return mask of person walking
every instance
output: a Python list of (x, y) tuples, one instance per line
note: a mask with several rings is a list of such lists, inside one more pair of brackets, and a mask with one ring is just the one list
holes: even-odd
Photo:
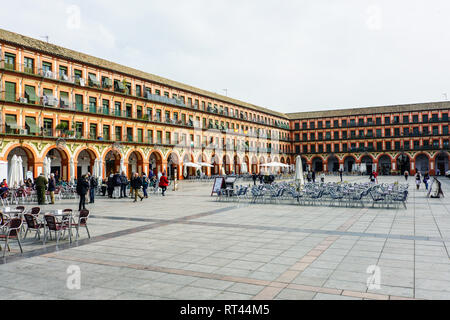
[(126, 188), (128, 184), (128, 180), (125, 174), (125, 172), (122, 172), (121, 176), (120, 174), (120, 198), (124, 198), (123, 197), (127, 198), (126, 192)]
[(315, 183), (316, 175), (314, 169), (312, 172), (312, 179), (313, 183)]
[(111, 173), (107, 181), (107, 186), (108, 198), (113, 198), (113, 195), (115, 186), (114, 179), (114, 175), (112, 174)]
[(257, 177), (256, 173), (253, 173), (252, 177), (254, 184), (255, 186), (256, 184)]
[(41, 173), (37, 179), (36, 178), (35, 184), (37, 192), (38, 202), (39, 205), (45, 205), (45, 192), (47, 187), (48, 181), (45, 177), (43, 173)]
[(342, 182), (343, 180), (343, 170), (341, 167), (339, 170), (340, 181)]
[(131, 181), (131, 186), (133, 189), (134, 197), (134, 201), (132, 202), (136, 202), (138, 196), (141, 200), (141, 202), (144, 198), (145, 197), (141, 194), (142, 180), (141, 178), (140, 178), (138, 173), (134, 173), (133, 177)]
[(405, 171), (404, 173), (405, 181), (407, 181), (409, 176), (409, 175), (408, 171)]
[(91, 177), (89, 173), (90, 178), (89, 179), (89, 203), (94, 203), (95, 199), (95, 191), (98, 186), (98, 181), (96, 177), (93, 174)]
[(263, 175), (260, 173), (259, 173), (258, 177), (261, 185), (262, 183), (263, 185)]
[(418, 191), (419, 190), (421, 182), (421, 175), (419, 171), (418, 170), (415, 176), (416, 187)]
[(143, 171), (142, 176), (142, 183), (143, 193), (145, 198), (149, 198), (148, 197), (147, 189), (149, 185), (149, 181), (145, 173)]
[(50, 204), (55, 204), (55, 198), (54, 193), (56, 189), (56, 181), (55, 176), (52, 172), (48, 181), (48, 190), (50, 194), (51, 202)]
[(162, 196), (165, 196), (165, 192), (167, 189), (168, 184), (169, 186), (169, 182), (164, 172), (159, 180), (159, 186), (162, 190)]
[(321, 177), (321, 182), (324, 183), (325, 181), (325, 174), (326, 173), (322, 172)]
[(378, 185), (378, 173), (379, 172), (375, 171), (373, 173), (376, 185), (377, 183)]
[(80, 198), (79, 203), (79, 211), (84, 210), (87, 208), (85, 207), (86, 201), (86, 196), (88, 192), (89, 188), (89, 183), (87, 175), (83, 175), (78, 179), (77, 183), (77, 187), (76, 191)]
[(423, 179), (424, 185), (425, 183), (426, 190), (428, 190), (428, 182), (430, 178), (429, 174), (427, 171), (424, 175)]

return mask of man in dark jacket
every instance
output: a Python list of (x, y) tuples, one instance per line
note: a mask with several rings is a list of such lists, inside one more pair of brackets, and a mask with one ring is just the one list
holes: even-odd
[(256, 173), (253, 173), (252, 177), (254, 184), (255, 186), (256, 184), (257, 177)]
[(80, 198), (79, 207), (79, 211), (86, 209), (85, 205), (86, 199), (86, 195), (89, 189), (89, 184), (87, 176), (84, 176), (84, 175), (80, 177), (77, 182), (77, 194), (78, 194)]
[(113, 198), (114, 186), (115, 188), (114, 179), (114, 175), (112, 174), (108, 177), (107, 184), (108, 198)]
[(35, 184), (37, 192), (38, 202), (39, 205), (45, 205), (45, 192), (48, 182), (49, 181), (45, 178), (43, 173), (42, 172), (36, 180), (35, 179)]
[(125, 172), (121, 172), (123, 173), (120, 175), (121, 186), (120, 193), (120, 198), (127, 197), (126, 192), (126, 188), (128, 184), (128, 180), (125, 174)]
[(121, 185), (121, 178), (119, 173), (115, 173), (113, 177), (114, 187), (114, 199), (117, 195), (117, 197), (120, 197)]
[(131, 187), (133, 188), (134, 196), (134, 202), (138, 201), (137, 200), (137, 198), (138, 196), (141, 200), (142, 201), (144, 197), (141, 193), (142, 181), (142, 179), (140, 178), (138, 173), (135, 173), (132, 180), (131, 181)]
[(91, 177), (89, 173), (88, 176), (90, 176), (89, 181), (89, 203), (94, 203), (95, 197), (95, 191), (98, 186), (98, 182), (96, 177), (92, 175)]

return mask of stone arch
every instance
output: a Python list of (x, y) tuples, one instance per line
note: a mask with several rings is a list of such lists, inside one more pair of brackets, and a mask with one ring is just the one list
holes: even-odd
[(11, 160), (14, 155), (22, 157), (22, 161), (23, 179), (26, 180), (27, 178), (27, 172), (31, 172), (32, 179), (37, 175), (36, 168), (36, 153), (31, 146), (18, 144), (14, 144), (9, 147), (5, 153), (6, 166), (5, 171), (3, 171), (4, 176), (2, 176), (0, 180), (7, 179), (8, 185), (10, 182), (8, 181), (9, 177), (9, 169), (11, 166)]
[(61, 180), (65, 181), (69, 181), (70, 178), (75, 177), (75, 173), (69, 172), (69, 166), (70, 152), (64, 148), (59, 148), (56, 146), (52, 146), (48, 148), (43, 153), (43, 159), (46, 157), (50, 158), (51, 162), (50, 168), (50, 172), (55, 174), (57, 181)]
[(415, 169), (423, 174), (430, 171), (430, 156), (426, 153), (419, 153), (415, 155), (414, 160), (414, 165)]
[(327, 171), (330, 172), (335, 172), (339, 171), (339, 159), (334, 155), (330, 155), (327, 159)]
[(168, 153), (167, 158), (167, 174), (168, 178), (172, 180), (176, 177), (178, 179), (180, 179), (181, 175), (181, 171), (180, 158), (178, 153), (174, 151), (172, 151)]
[(106, 178), (107, 178), (112, 174), (121, 173), (120, 170), (121, 170), (120, 165), (122, 157), (122, 154), (117, 150), (110, 148), (104, 152), (106, 153), (105, 154), (103, 158), (104, 166), (104, 173)]
[(125, 159), (127, 159), (127, 174), (129, 179), (133, 178), (132, 177), (132, 174), (137, 172), (140, 176), (144, 170), (144, 155), (141, 150), (135, 149), (129, 151)]
[(369, 174), (373, 172), (374, 166), (374, 158), (370, 155), (364, 155), (360, 158), (361, 164), (365, 164), (366, 168), (364, 173), (367, 174)]
[(220, 175), (220, 164), (221, 166), (220, 157), (216, 154), (212, 154), (210, 163), (215, 167), (211, 168), (214, 175)]
[[(162, 173), (163, 167), (163, 160), (164, 158), (160, 150), (155, 149), (150, 152), (150, 153), (148, 157), (149, 165), (149, 173), (151, 169), (154, 175), (158, 175), (158, 173)], [(177, 159), (179, 159), (178, 155), (177, 154)]]
[(378, 171), (379, 171), (381, 175), (390, 175), (392, 168), (392, 160), (393, 160), (391, 156), (387, 154), (383, 154), (378, 157)]
[(410, 168), (411, 159), (409, 155), (405, 153), (403, 153), (398, 155), (397, 154), (396, 159), (397, 167), (400, 173), (401, 174), (402, 174), (406, 171), (411, 174), (410, 170), (411, 166)]
[(351, 155), (347, 155), (343, 160), (344, 160), (344, 171), (349, 173), (353, 171), (353, 165), (356, 164), (356, 159), (355, 157)]
[(436, 154), (433, 160), (435, 165), (434, 170), (436, 175), (445, 175), (445, 174), (450, 168), (450, 156), (448, 152), (443, 151)]
[(222, 171), (227, 175), (231, 173), (231, 161), (229, 155), (225, 154), (222, 158)]
[(89, 172), (93, 175), (93, 169), (95, 164), (95, 160), (98, 159), (97, 154), (95, 151), (90, 148), (81, 148), (75, 153), (74, 158), (75, 174), (75, 178), (79, 178), (80, 176)]
[(233, 156), (233, 168), (232, 172), (236, 174), (240, 174), (241, 172), (241, 160), (237, 154)]
[(324, 169), (324, 161), (322, 157), (320, 156), (314, 156), (311, 161), (312, 167), (312, 171), (318, 172), (322, 172)]

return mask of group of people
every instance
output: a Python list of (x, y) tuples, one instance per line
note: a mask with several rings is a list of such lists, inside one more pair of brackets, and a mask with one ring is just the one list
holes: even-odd
[(275, 176), (271, 174), (272, 175), (262, 175), (260, 172), (259, 174), (253, 173), (252, 175), (252, 179), (254, 183), (254, 185), (256, 185), (256, 181), (259, 180), (260, 184), (266, 183), (269, 184), (273, 183), (275, 180)]
[(148, 197), (148, 187), (160, 187), (162, 191), (162, 196), (164, 196), (168, 186), (169, 182), (165, 172), (155, 175), (151, 169), (148, 176), (143, 172), (140, 176), (138, 172), (133, 174), (130, 182), (125, 173), (126, 172), (112, 174), (107, 178), (106, 184), (102, 188), (102, 192), (104, 196), (108, 191), (108, 198), (115, 198), (114, 194), (118, 196), (118, 198), (127, 198), (127, 188), (130, 184), (130, 191), (129, 196), (134, 198), (134, 202), (136, 202), (138, 197), (142, 200)]
[(98, 186), (98, 179), (94, 176), (92, 175), (88, 172), (80, 177), (77, 181), (76, 191), (80, 198), (79, 201), (79, 211), (87, 209), (86, 208), (86, 197), (89, 193), (89, 203), (94, 203), (95, 201), (95, 191)]

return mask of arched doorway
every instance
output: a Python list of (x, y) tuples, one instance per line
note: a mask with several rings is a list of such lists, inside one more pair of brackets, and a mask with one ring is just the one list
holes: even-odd
[(339, 169), (339, 161), (336, 156), (332, 155), (328, 157), (327, 162), (327, 166), (328, 172), (337, 172)]
[(316, 157), (312, 159), (312, 170), (316, 172), (322, 172), (323, 170), (323, 161), (320, 157)]
[(183, 160), (183, 176), (186, 178), (193, 176), (196, 176), (196, 172), (198, 169), (194, 167), (188, 167), (184, 166), (184, 163), (190, 162), (194, 162), (194, 159), (192, 155), (186, 154), (185, 153)]
[(149, 161), (149, 169), (152, 170), (154, 175), (156, 175), (161, 172), (162, 174), (162, 157), (159, 152), (155, 151), (154, 151), (150, 154)]
[(262, 165), (266, 163), (264, 157), (261, 156), (259, 160), (259, 171), (262, 175), (263, 174), (267, 173), (267, 167), (261, 166)]
[(215, 175), (219, 175), (221, 174), (219, 170), (220, 162), (220, 161), (218, 156), (214, 154), (211, 159), (211, 165), (215, 166), (212, 168), (214, 176)]
[(257, 157), (255, 156), (252, 157), (251, 166), (251, 172), (256, 174), (260, 172), (259, 171)]
[(143, 158), (141, 154), (138, 152), (134, 151), (129, 155), (128, 160), (128, 179), (132, 178), (133, 173), (139, 173), (139, 175), (141, 175), (143, 170)]
[(250, 162), (249, 158), (248, 156), (244, 156), (243, 165), (245, 162), (245, 165), (241, 168), (241, 172), (244, 174), (251, 173)]
[(396, 162), (397, 160), (397, 164), (400, 174), (402, 174), (406, 171), (411, 174), (410, 169), (410, 158), (407, 154), (403, 153), (398, 156)]
[(83, 175), (89, 172), (89, 173), (93, 174), (93, 170), (95, 162), (96, 157), (94, 152), (93, 151), (88, 149), (84, 149), (78, 154), (77, 161), (77, 166), (76, 170), (77, 174), (76, 177), (77, 179)]
[(121, 156), (118, 151), (114, 150), (111, 150), (106, 154), (105, 159), (105, 170), (106, 178), (107, 178), (112, 174), (120, 173), (120, 164)]
[[(197, 163), (203, 162), (204, 163), (208, 163), (206, 156), (204, 154), (200, 154), (197, 159)], [(201, 169), (202, 174), (204, 175), (208, 175), (208, 167), (204, 166), (202, 166)]]
[(56, 148), (51, 148), (44, 157), (50, 158), (50, 173), (54, 174), (57, 181), (63, 180), (64, 181), (68, 181), (68, 156), (64, 150)]
[(387, 155), (383, 155), (379, 158), (378, 162), (379, 166), (379, 171), (381, 174), (382, 175), (390, 175), (391, 171), (391, 158)]
[(429, 159), (427, 155), (422, 153), (422, 154), (417, 155), (415, 158), (415, 166), (416, 172), (418, 171), (422, 173), (423, 175), (425, 172), (429, 172), (430, 168), (429, 161)]
[(436, 156), (435, 165), (436, 174), (443, 175), (449, 170), (449, 157), (447, 153), (441, 152)]
[(303, 157), (301, 157), (302, 165), (303, 172), (304, 172), (308, 171), (308, 168), (307, 159)]
[(241, 163), (239, 158), (236, 154), (233, 158), (233, 163), (234, 167), (233, 170), (234, 174), (238, 174), (237, 175), (241, 174)]
[(353, 171), (353, 166), (356, 162), (355, 158), (352, 156), (347, 156), (344, 160), (344, 171), (349, 173)]
[(231, 173), (231, 165), (229, 157), (230, 156), (224, 155), (222, 161), (222, 166), (223, 170), (225, 173), (227, 175)]
[(24, 147), (16, 147), (10, 151), (7, 156), (7, 163), (6, 172), (3, 173), (5, 178), (7, 179), (8, 184), (10, 183), (8, 179), (9, 179), (10, 170), (11, 166), (11, 161), (14, 155), (21, 157), (22, 161), (22, 168), (23, 180), (27, 180), (30, 176), (33, 181), (34, 177), (34, 173), (35, 159), (33, 154), (28, 148)]
[(176, 176), (177, 178), (178, 179), (180, 175), (179, 172), (179, 167), (180, 169), (179, 163), (179, 159), (176, 153), (173, 152), (169, 154), (167, 162), (167, 166), (168, 172), (167, 171), (168, 179), (174, 180)]
[(361, 164), (365, 164), (365, 172), (362, 173), (368, 174), (372, 173), (374, 168), (373, 160), (371, 156), (365, 155), (367, 156), (363, 156), (361, 160)]

